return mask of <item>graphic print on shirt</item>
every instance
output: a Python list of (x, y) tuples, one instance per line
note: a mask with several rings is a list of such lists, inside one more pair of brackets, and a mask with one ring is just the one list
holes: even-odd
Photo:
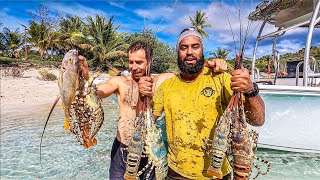
[(216, 92), (210, 87), (206, 87), (201, 91), (201, 95), (208, 97), (210, 97)]

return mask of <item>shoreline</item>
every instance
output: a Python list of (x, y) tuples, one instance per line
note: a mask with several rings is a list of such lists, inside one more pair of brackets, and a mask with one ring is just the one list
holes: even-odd
[[(1, 84), (1, 92), (0, 90), (1, 97), (0, 101), (1, 105), (1, 116), (3, 116), (15, 113), (28, 113), (35, 113), (38, 111), (47, 111), (49, 112), (55, 100), (59, 93), (57, 82), (57, 80), (53, 81), (46, 81), (38, 79), (38, 69), (35, 68), (25, 69), (23, 77), (1, 77), (0, 86)], [(55, 74), (58, 78), (59, 69), (46, 68), (49, 72)], [(106, 78), (111, 77), (107, 74), (101, 72), (100, 78)], [(56, 106), (60, 106), (59, 102)]]
[[(38, 79), (38, 69), (32, 68), (33, 69), (28, 69), (24, 71), (23, 77), (1, 77), (1, 115), (16, 112), (31, 111), (35, 110), (34, 108), (41, 108), (45, 107), (49, 104), (53, 104), (54, 101), (59, 92), (58, 91), (57, 80), (53, 81), (45, 81)], [(48, 71), (58, 76), (58, 69), (49, 69)]]

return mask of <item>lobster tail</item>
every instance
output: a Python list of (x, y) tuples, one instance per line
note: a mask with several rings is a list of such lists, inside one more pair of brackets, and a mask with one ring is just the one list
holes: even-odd
[(223, 175), (221, 169), (224, 157), (225, 157), (225, 152), (222, 151), (224, 150), (220, 150), (216, 149), (218, 150), (212, 150), (212, 156), (210, 165), (207, 171), (207, 174), (214, 176), (220, 179), (222, 179)]
[[(124, 175), (124, 179), (129, 180), (135, 180), (137, 176), (139, 166), (142, 152), (143, 148), (143, 131), (142, 133), (143, 127), (143, 122), (138, 122), (136, 127), (132, 138), (130, 142), (128, 147), (128, 151), (127, 162), (126, 171)], [(141, 117), (141, 114), (138, 116)]]
[(248, 179), (251, 174), (252, 170), (251, 171), (252, 155), (252, 145), (245, 119), (245, 115), (243, 105), (239, 107), (238, 112), (238, 116), (239, 118), (233, 123), (234, 127), (233, 126), (232, 141), (231, 145), (233, 161), (234, 175), (237, 179)]
[(219, 120), (218, 125), (215, 131), (214, 132), (213, 140), (212, 141), (212, 145), (210, 148), (209, 153), (209, 157), (211, 157), (210, 161), (210, 165), (207, 171), (207, 174), (214, 176), (220, 179), (222, 179), (223, 174), (222, 173), (221, 169), (223, 161), (226, 156), (226, 153), (228, 149), (228, 139), (230, 132), (230, 118), (231, 114), (230, 111), (226, 111), (223, 115)]

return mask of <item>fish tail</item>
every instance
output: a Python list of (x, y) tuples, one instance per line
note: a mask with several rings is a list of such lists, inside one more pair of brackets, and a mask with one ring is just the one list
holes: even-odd
[(73, 132), (73, 128), (71, 124), (71, 111), (70, 107), (66, 109), (65, 108), (63, 104), (61, 105), (64, 107), (65, 113), (64, 126), (64, 130), (71, 130), (69, 131)]
[(71, 123), (70, 120), (71, 120), (70, 117), (65, 117), (64, 122), (64, 130), (71, 130), (69, 131), (73, 132), (73, 128)]
[(70, 117), (65, 117), (64, 122), (64, 130), (68, 130), (70, 126), (69, 120), (70, 122)]

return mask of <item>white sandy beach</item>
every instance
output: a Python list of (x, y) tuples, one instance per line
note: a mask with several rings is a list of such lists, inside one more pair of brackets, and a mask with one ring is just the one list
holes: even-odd
[[(4, 115), (8, 113), (19, 112), (27, 112), (34, 111), (49, 110), (56, 98), (59, 92), (58, 91), (57, 80), (53, 81), (45, 81), (38, 79), (38, 69), (32, 69), (25, 70), (23, 77), (1, 77), (1, 115)], [(47, 69), (52, 73), (58, 76), (58, 69)], [(101, 74), (100, 78), (101, 77), (110, 77), (106, 74)]]

